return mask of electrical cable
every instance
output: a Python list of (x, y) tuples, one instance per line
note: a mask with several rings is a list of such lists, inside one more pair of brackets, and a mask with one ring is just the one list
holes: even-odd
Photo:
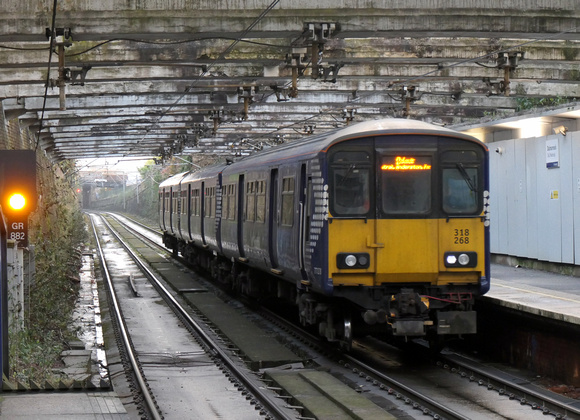
[[(279, 0), (274, 0), (240, 35), (240, 36), (233, 41), (214, 61), (210, 63), (207, 67), (184, 91), (173, 103), (163, 111), (157, 119), (146, 132), (149, 132), (154, 129), (165, 116), (193, 89), (197, 83), (202, 78), (214, 67), (219, 60), (223, 60), (259, 22), (281, 1)], [(144, 135), (139, 142), (144, 140), (148, 134), (144, 134)]]
[(114, 42), (122, 41), (140, 43), (144, 43), (154, 45), (178, 45), (188, 43), (210, 40), (229, 40), (262, 46), (273, 47), (278, 47), (282, 49), (291, 49), (289, 47), (273, 44), (265, 43), (249, 40), (241, 40), (230, 37), (199, 37), (199, 38), (175, 41), (155, 41), (127, 38), (115, 38), (101, 42), (83, 51), (72, 54), (67, 54), (66, 57), (72, 57), (81, 55), (98, 48), (109, 43)]
[[(67, 55), (67, 57), (78, 56), (108, 43), (116, 41), (122, 41), (163, 45), (173, 45), (215, 39), (234, 40), (194, 81), (175, 101), (162, 112), (156, 121), (152, 123), (150, 130), (156, 127), (159, 123), (196, 85), (211, 69), (217, 66), (217, 62), (223, 59), (241, 42), (267, 46), (276, 46), (282, 48), (290, 48), (277, 45), (252, 41), (243, 39), (280, 1), (274, 0), (237, 38), (221, 37), (202, 37), (190, 40), (170, 41), (161, 42), (126, 38), (116, 38), (102, 42), (88, 49), (78, 53)], [(421, 80), (426, 77), (447, 69), (471, 62), (484, 67), (488, 67), (476, 61), (491, 57), (500, 52), (510, 51), (537, 42), (556, 38), (561, 35), (577, 30), (577, 26), (545, 37), (533, 39), (508, 48), (499, 50), (469, 59), (462, 60), (447, 66), (440, 66), (435, 70), (427, 72), (419, 76), (410, 77), (390, 82), (389, 86), (399, 85)], [(50, 70), (55, 39), (55, 25), (57, 5), (57, 0), (54, 0), (53, 8), (51, 34), (50, 40), (48, 69), (42, 111), (35, 149), (39, 148), (40, 134), (43, 127), (43, 122), (50, 82)], [(318, 114), (308, 117), (296, 122), (279, 128), (256, 138), (266, 137), (284, 129), (305, 123), (321, 115), (322, 109)], [(375, 95), (380, 92), (375, 91), (360, 95), (346, 102), (354, 104), (365, 98)], [(324, 109), (326, 113), (342, 109), (343, 106)], [(267, 100), (274, 92), (267, 95), (263, 95), (259, 102)], [(0, 45), (0, 48), (26, 50), (24, 49)], [(28, 50), (44, 50), (45, 48), (25, 49)], [(289, 86), (292, 82), (288, 82), (285, 87)], [(390, 93), (386, 93), (394, 100)], [(146, 133), (141, 140), (145, 140)]]
[[(462, 60), (447, 66), (440, 66), (436, 69), (425, 73), (419, 76), (414, 76), (391, 82), (389, 86), (407, 84), (407, 83), (421, 80), (426, 77), (437, 73), (447, 69), (453, 68), (463, 64), (474, 62), (479, 65), (482, 65), (476, 62), (485, 59), (494, 56), (500, 52), (505, 52), (520, 48), (524, 46), (538, 42), (556, 38), (567, 33), (577, 30), (580, 26), (576, 26), (564, 31), (563, 31), (541, 38), (536, 38), (504, 49), (500, 49), (483, 55), (468, 59)], [(359, 95), (355, 100), (359, 100), (361, 98), (371, 96), (376, 93), (372, 92), (371, 93)]]
[(5, 45), (0, 44), (0, 49), (5, 49), (21, 51), (43, 51), (51, 48), (49, 47), (51, 46), (45, 47), (29, 48), (13, 47)]
[(57, 0), (54, 0), (53, 5), (53, 9), (51, 27), (51, 31), (49, 51), (49, 55), (47, 75), (43, 100), (43, 104), (42, 109), (38, 132), (37, 133), (37, 139), (35, 147), (35, 151), (37, 151), (39, 146), (40, 140), (41, 131), (43, 128), (44, 113), (45, 113), (49, 85), (50, 83), (50, 71), (52, 60), (53, 49), (55, 42), (55, 38), (56, 32), (55, 28), (57, 5)]
[[(452, 68), (466, 63), (475, 62), (475, 64), (482, 65), (476, 61), (494, 56), (500, 52), (510, 51), (537, 42), (556, 38), (564, 34), (577, 30), (580, 26), (578, 26), (541, 38), (537, 38), (503, 49), (494, 51), (487, 54), (464, 60), (454, 63), (448, 66), (440, 66), (435, 70), (427, 72), (422, 75), (418, 76), (409, 77), (398, 81), (390, 82), (389, 86), (399, 85), (403, 85), (411, 82), (420, 80), (428, 76), (446, 69)], [(303, 124), (320, 115), (322, 111), (318, 114), (304, 119), (288, 126), (283, 126), (269, 133), (256, 137), (257, 138), (261, 138), (266, 136), (270, 136), (278, 132), (293, 126)], [(364, 98), (367, 98), (382, 92), (373, 91), (366, 94), (361, 94), (347, 103), (354, 104)], [(342, 109), (344, 106), (327, 108), (324, 112), (335, 112)], [(396, 100), (391, 94), (387, 92), (387, 94), (391, 99)]]

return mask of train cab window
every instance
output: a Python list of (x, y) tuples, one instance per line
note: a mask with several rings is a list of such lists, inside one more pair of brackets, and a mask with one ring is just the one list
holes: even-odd
[(381, 192), (382, 210), (387, 214), (397, 215), (426, 214), (431, 210), (432, 170), (432, 156), (421, 156), (405, 153), (394, 155), (388, 155), (382, 156), (380, 169), (381, 175)]
[(330, 196), (331, 202), (331, 211), (334, 215), (341, 216), (358, 216), (367, 215), (370, 209), (370, 172), (371, 168), (370, 157), (368, 153), (363, 151), (340, 151), (331, 156), (331, 192)]
[(477, 214), (479, 210), (478, 190), (479, 188), (479, 167), (477, 154), (473, 151), (449, 151), (442, 154), (442, 203), (443, 211), (449, 214)]
[(281, 224), (287, 226), (293, 226), (294, 204), (294, 197), (295, 181), (293, 177), (287, 177), (282, 179), (282, 197)]

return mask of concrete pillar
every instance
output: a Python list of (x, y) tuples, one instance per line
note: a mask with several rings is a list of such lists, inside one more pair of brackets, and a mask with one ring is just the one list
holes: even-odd
[(6, 123), (5, 115), (4, 110), (3, 103), (0, 99), (0, 149), (7, 149), (8, 143), (8, 133)]
[(24, 250), (16, 246), (16, 242), (12, 240), (7, 240), (7, 272), (8, 300), (9, 328), (13, 331), (21, 331), (24, 326)]

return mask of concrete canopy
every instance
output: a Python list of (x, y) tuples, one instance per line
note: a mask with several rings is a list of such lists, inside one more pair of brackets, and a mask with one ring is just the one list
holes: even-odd
[(38, 144), (53, 160), (125, 156), (167, 156), (184, 153), (246, 154), (264, 147), (359, 121), (385, 117), (406, 117), (449, 126), (492, 116), (508, 117), (522, 107), (580, 99), (580, 45), (578, 0), (390, 0), (325, 0), (313, 1), (230, 0), (78, 1), (3, 0), (0, 6), (0, 99), (6, 119), (17, 118), (36, 133)]

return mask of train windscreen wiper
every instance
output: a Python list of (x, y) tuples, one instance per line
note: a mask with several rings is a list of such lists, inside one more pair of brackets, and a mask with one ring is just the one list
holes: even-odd
[(350, 165), (347, 171), (343, 177), (342, 178), (338, 185), (343, 185), (346, 181), (350, 175), (356, 167), (356, 163), (355, 165), (354, 163)]
[(456, 165), (460, 173), (464, 179), (468, 186), (472, 192), (476, 192), (476, 188), (472, 180), (467, 173), (463, 164), (461, 163), (456, 163)]

